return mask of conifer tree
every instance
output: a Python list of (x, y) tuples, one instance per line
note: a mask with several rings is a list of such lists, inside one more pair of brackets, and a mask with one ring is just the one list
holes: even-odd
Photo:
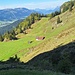
[(57, 24), (61, 23), (60, 17), (58, 16), (57, 20)]
[(3, 38), (0, 34), (0, 42), (4, 41), (3, 40)]

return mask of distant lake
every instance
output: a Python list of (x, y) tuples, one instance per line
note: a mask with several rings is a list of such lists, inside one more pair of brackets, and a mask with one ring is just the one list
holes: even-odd
[(6, 26), (11, 24), (16, 21), (0, 21), (0, 27)]

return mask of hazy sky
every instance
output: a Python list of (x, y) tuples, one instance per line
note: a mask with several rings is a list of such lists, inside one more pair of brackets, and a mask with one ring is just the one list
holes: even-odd
[(33, 9), (38, 8), (45, 9), (48, 8), (46, 9), (50, 8), (54, 8), (61, 5), (62, 4), (67, 1), (70, 1), (68, 0), (0, 0), (0, 9), (11, 8), (25, 7), (26, 8)]

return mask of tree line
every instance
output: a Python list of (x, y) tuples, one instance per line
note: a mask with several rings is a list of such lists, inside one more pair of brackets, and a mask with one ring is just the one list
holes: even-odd
[(75, 0), (70, 0), (72, 1), (69, 1), (65, 3), (61, 6), (62, 12), (68, 11), (66, 10), (72, 11), (73, 6), (75, 9)]

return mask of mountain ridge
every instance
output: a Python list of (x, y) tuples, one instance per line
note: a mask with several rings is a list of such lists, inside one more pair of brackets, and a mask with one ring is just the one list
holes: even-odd
[(56, 7), (55, 9), (47, 9), (49, 10), (45, 9), (38, 9), (40, 10), (35, 9), (31, 10), (33, 9), (23, 8), (10, 8), (4, 9), (0, 9), (0, 15), (1, 13), (0, 17), (0, 21), (9, 21), (16, 20), (23, 19), (28, 16), (32, 13), (36, 13), (35, 12), (43, 14), (47, 14), (57, 11), (61, 10), (60, 9), (60, 7)]
[(1, 16), (0, 14), (0, 20), (3, 21), (11, 21), (15, 19), (16, 20), (22, 19), (28, 16), (32, 13), (35, 12), (35, 11), (27, 9), (28, 8), (15, 8), (13, 9), (4, 9), (2, 10), (1, 8), (0, 12)]

